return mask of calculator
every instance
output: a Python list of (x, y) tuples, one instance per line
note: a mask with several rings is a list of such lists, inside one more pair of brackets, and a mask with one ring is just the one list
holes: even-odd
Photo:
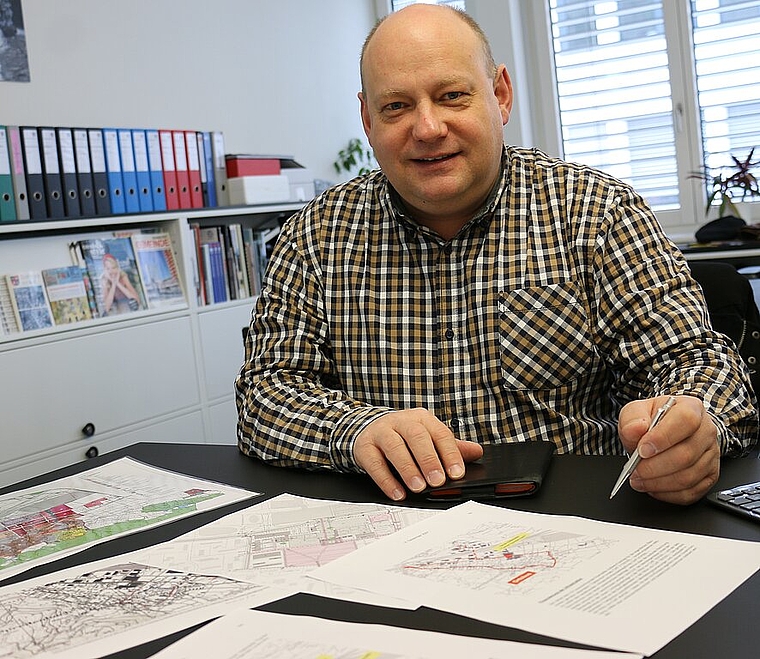
[(757, 481), (714, 492), (707, 495), (707, 500), (725, 510), (737, 513), (760, 523), (760, 481)]

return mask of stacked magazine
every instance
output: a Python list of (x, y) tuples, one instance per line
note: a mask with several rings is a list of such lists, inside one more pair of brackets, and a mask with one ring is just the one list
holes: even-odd
[(0, 276), (0, 335), (37, 330), (99, 318), (132, 313), (148, 309), (160, 309), (187, 304), (169, 235), (164, 233), (134, 233), (130, 235), (108, 235), (80, 240), (70, 246), (73, 264), (53, 267), (39, 271), (18, 272)]

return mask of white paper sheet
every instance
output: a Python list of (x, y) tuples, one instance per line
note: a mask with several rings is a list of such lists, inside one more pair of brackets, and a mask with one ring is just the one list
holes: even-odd
[(388, 597), (308, 579), (307, 575), (315, 569), (374, 541), (431, 516), (439, 511), (370, 503), (356, 503), (314, 499), (287, 494), (283, 494), (231, 514), (165, 543), (141, 550), (140, 559), (150, 564), (169, 565), (177, 569), (199, 573), (220, 575), (295, 592), (301, 591), (339, 599), (399, 608), (416, 608), (417, 604), (398, 597)]
[(302, 616), (294, 616), (245, 610), (239, 610), (209, 624), (154, 655), (154, 659), (270, 659), (277, 656), (292, 659), (313, 659), (317, 657), (336, 659), (459, 659), (503, 659), (508, 656), (523, 659), (634, 659), (643, 656), (638, 654), (570, 649), (460, 636), (377, 625), (341, 622)]
[(253, 497), (257, 493), (160, 469), (128, 458), (123, 458), (69, 477), (0, 496), (0, 580), (108, 540), (157, 526), (188, 516)]
[(486, 621), (593, 646), (652, 654), (669, 642), (760, 568), (760, 544), (756, 543), (639, 528), (570, 517), (535, 514), (469, 502), (443, 512), (337, 560), (312, 573), (313, 577), (391, 595), (410, 592), (424, 605)]
[(281, 598), (283, 594), (273, 589), (220, 577), (193, 574), (137, 563), (133, 553), (64, 570), (38, 578), (0, 588), (0, 658), (25, 659), (92, 659), (123, 650), (187, 628), (243, 607), (258, 606)]

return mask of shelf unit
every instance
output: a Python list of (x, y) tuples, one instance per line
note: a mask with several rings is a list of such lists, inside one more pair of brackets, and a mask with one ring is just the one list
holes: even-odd
[(0, 416), (3, 428), (0, 437), (0, 487), (140, 441), (234, 444), (236, 419), (233, 391), (233, 380), (243, 360), (242, 327), (248, 326), (253, 298), (203, 306), (197, 300), (198, 274), (191, 222), (214, 225), (236, 222), (255, 228), (274, 226), (304, 205), (302, 203), (186, 210), (156, 214), (142, 214), (50, 221), (0, 224), (0, 275), (70, 264), (68, 243), (117, 231), (154, 228), (170, 234), (188, 304), (163, 310), (151, 310), (0, 337)]

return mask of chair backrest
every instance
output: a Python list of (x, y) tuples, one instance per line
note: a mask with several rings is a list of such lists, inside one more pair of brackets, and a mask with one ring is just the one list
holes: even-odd
[(756, 393), (760, 394), (760, 315), (749, 280), (728, 263), (715, 261), (690, 261), (689, 266), (693, 277), (700, 285), (703, 291), (709, 315), (714, 329), (728, 336), (734, 343), (749, 369), (752, 383)]

